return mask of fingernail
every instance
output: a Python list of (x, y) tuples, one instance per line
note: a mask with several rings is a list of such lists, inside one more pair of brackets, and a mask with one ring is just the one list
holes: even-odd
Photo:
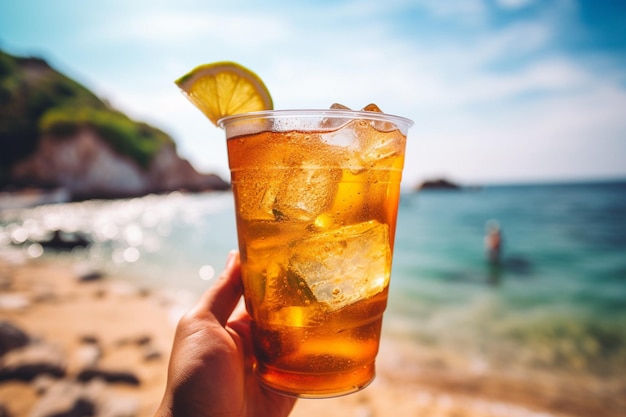
[(229, 269), (232, 267), (234, 262), (236, 258), (237, 253), (235, 250), (231, 250), (228, 255), (226, 264), (226, 268)]

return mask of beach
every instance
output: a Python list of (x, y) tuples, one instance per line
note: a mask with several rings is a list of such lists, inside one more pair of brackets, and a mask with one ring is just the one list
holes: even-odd
[[(375, 381), (359, 393), (327, 400), (299, 400), (291, 416), (334, 416), (378, 417), (387, 415), (540, 417), (623, 417), (626, 409), (626, 257), (626, 224), (624, 220), (626, 182), (505, 186), (450, 192), (404, 193), (400, 204), (391, 282)], [(171, 194), (132, 199), (83, 201), (0, 212), (0, 331), (13, 336), (10, 345), (0, 336), (0, 415), (32, 417), (82, 415), (134, 417), (152, 416), (164, 391), (169, 353), (177, 320), (209, 286), (222, 269), (228, 252), (237, 247), (233, 202), (231, 193)], [(485, 223), (497, 218), (503, 232), (503, 250), (500, 265), (487, 264), (483, 248)], [(53, 240), (59, 235), (65, 240), (63, 246)]]
[[(66, 415), (127, 416), (150, 417), (158, 407), (165, 385), (169, 353), (177, 320), (193, 302), (193, 297), (174, 291), (143, 287), (87, 267), (80, 263), (46, 259), (12, 259), (0, 261), (0, 321), (10, 323), (28, 336), (28, 341), (7, 351), (0, 359), (0, 403), (6, 416), (16, 417)], [(623, 416), (626, 409), (626, 385), (622, 378), (603, 379), (582, 374), (575, 377), (549, 373), (517, 373), (512, 363), (510, 369), (486, 370), (461, 355), (447, 358), (433, 357), (413, 344), (383, 337), (377, 364), (377, 377), (371, 385), (358, 393), (338, 398), (322, 400), (299, 400), (291, 415), (295, 417), (316, 416), (342, 416), (371, 417), (397, 415), (476, 417), (504, 416), (513, 417), (579, 417), (588, 416), (611, 417)], [(47, 361), (49, 370), (38, 375), (32, 367), (23, 367), (31, 380), (20, 380), (15, 372), (7, 377), (7, 371), (29, 363)]]

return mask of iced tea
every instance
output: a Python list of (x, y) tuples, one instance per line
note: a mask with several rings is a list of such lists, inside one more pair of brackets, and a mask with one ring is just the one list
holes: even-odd
[(247, 115), (227, 118), (222, 123), (226, 130), (229, 160), (235, 204), (246, 306), (253, 319), (253, 335), (257, 374), (265, 385), (282, 393), (304, 397), (324, 397), (340, 395), (359, 390), (373, 379), (383, 314), (386, 306), (407, 129), (411, 121), (379, 112), (321, 111), (303, 111), (261, 112), (262, 117)]

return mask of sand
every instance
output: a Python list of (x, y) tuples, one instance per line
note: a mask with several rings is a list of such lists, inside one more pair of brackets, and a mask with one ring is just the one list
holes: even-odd
[[(143, 289), (111, 276), (82, 283), (77, 277), (89, 272), (69, 263), (50, 261), (13, 262), (0, 260), (0, 320), (10, 321), (41, 341), (57, 347), (67, 360), (67, 379), (73, 378), (84, 364), (84, 343), (96, 341), (102, 353), (98, 361), (99, 368), (129, 372), (138, 377), (140, 385), (108, 384), (106, 394), (135, 405), (129, 409), (136, 417), (152, 416), (160, 401), (166, 380), (168, 358), (176, 322), (182, 311), (189, 307), (189, 302), (181, 302), (178, 293)], [(505, 370), (486, 372), (472, 368), (467, 361), (452, 359), (443, 363), (422, 353), (409, 343), (404, 344), (383, 338), (375, 382), (360, 392), (339, 398), (319, 400), (299, 400), (291, 416), (358, 417), (399, 416), (450, 417), (488, 417), (495, 416), (522, 417), (617, 417), (626, 415), (626, 384), (603, 381), (582, 376), (573, 379), (555, 375), (525, 373), (523, 377)], [(34, 383), (14, 381), (0, 382), (0, 402), (13, 417), (31, 416), (41, 397)]]

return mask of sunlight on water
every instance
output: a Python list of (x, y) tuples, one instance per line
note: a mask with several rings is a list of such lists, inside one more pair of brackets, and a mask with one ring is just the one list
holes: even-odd
[(210, 199), (200, 195), (188, 195), (173, 193), (166, 196), (153, 196), (124, 200), (96, 200), (65, 204), (40, 206), (32, 209), (5, 211), (0, 213), (0, 253), (4, 256), (35, 258), (48, 256), (67, 260), (86, 261), (90, 266), (139, 280), (148, 285), (161, 286), (203, 288), (202, 281), (210, 280), (214, 275), (214, 271), (222, 268), (229, 250), (236, 248), (236, 238), (232, 198), (232, 194), (211, 194)]

